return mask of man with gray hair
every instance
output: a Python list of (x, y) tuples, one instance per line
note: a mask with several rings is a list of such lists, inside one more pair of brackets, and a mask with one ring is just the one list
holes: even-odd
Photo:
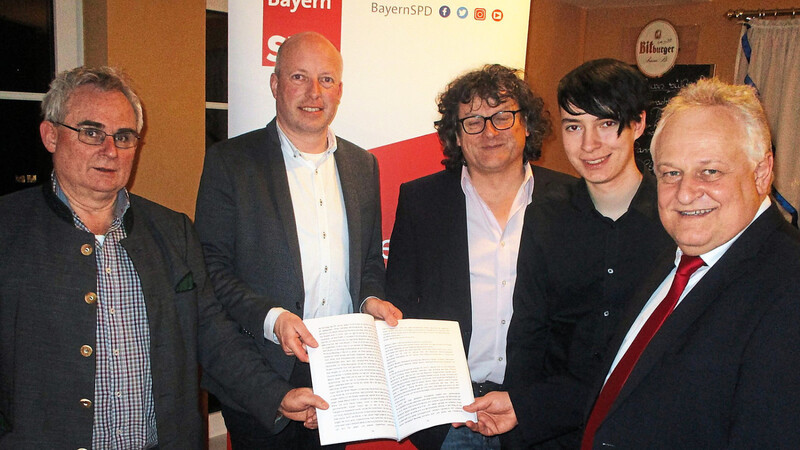
[(654, 168), (657, 181), (659, 215), (665, 229), (678, 246), (655, 261), (653, 274), (645, 279), (611, 347), (619, 350), (608, 355), (605, 379), (598, 380), (599, 395), (591, 409), (581, 448), (798, 448), (800, 444), (800, 326), (800, 234), (786, 223), (769, 197), (773, 165), (768, 124), (753, 88), (729, 85), (715, 80), (702, 80), (683, 89), (665, 108), (652, 141)]
[[(199, 403), (198, 362), (202, 364), (210, 388), (215, 394), (238, 399), (267, 421), (274, 413), (264, 409), (263, 387), (272, 381), (251, 341), (241, 335), (214, 296), (204, 265), (200, 244), (187, 217), (128, 192), (125, 186), (129, 179), (143, 123), (141, 102), (122, 73), (112, 68), (79, 68), (58, 74), (43, 101), (40, 133), (44, 146), (52, 155), (54, 167), (49, 184), (0, 197), (0, 342), (0, 448), (203, 448), (204, 430)], [(233, 382), (223, 388), (216, 381)]]

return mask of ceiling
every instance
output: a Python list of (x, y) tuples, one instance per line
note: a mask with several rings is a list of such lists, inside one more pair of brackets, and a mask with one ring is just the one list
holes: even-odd
[(562, 2), (584, 8), (603, 8), (626, 7), (649, 6), (674, 5), (700, 3), (710, 3), (712, 0), (558, 0)]

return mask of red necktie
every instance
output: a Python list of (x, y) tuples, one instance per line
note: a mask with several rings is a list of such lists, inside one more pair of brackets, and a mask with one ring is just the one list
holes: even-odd
[(698, 256), (690, 256), (683, 254), (671, 286), (666, 296), (653, 312), (640, 331), (607, 380), (600, 393), (588, 420), (581, 445), (581, 450), (587, 450), (592, 448), (595, 433), (607, 414), (633, 369), (637, 361), (652, 338), (673, 310), (685, 288), (690, 277), (705, 262)]

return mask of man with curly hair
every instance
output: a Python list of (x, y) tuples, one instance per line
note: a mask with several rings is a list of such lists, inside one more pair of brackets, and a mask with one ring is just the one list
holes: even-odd
[[(403, 311), (405, 317), (455, 320), (459, 322), (476, 397), (501, 388), (506, 370), (506, 336), (511, 319), (518, 252), (525, 208), (531, 201), (552, 187), (567, 182), (572, 177), (529, 164), (539, 158), (543, 139), (549, 131), (550, 122), (542, 101), (512, 69), (499, 65), (489, 65), (456, 78), (439, 97), (437, 105), (442, 118), (435, 124), (443, 149), (445, 170), (401, 185), (387, 268), (387, 299)], [(420, 448), (499, 448), (498, 437), (486, 438), (465, 428), (453, 428), (446, 425), (429, 429), (411, 436), (412, 442)]]

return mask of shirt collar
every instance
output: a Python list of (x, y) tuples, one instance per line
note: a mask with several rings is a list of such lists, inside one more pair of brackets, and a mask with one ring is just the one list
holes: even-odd
[[(771, 206), (771, 199), (767, 196), (762, 202), (757, 212), (749, 224), (736, 235), (727, 242), (708, 252), (701, 255), (700, 256), (709, 268), (722, 258), (722, 257), (733, 244), (752, 224), (761, 215)], [(679, 247), (676, 251), (676, 257), (675, 261), (676, 267), (679, 262), (680, 258), (683, 254)]]
[[(641, 161), (636, 160), (636, 164), (637, 168), (642, 175), (642, 179), (637, 190), (632, 199), (628, 209), (623, 216), (631, 210), (635, 210), (644, 216), (651, 219), (659, 220), (657, 207), (657, 203), (653, 200), (657, 198), (656, 180), (654, 175), (643, 165)], [(580, 210), (584, 212), (595, 210), (595, 206), (591, 199), (585, 179), (581, 179), (577, 186), (573, 200), (574, 205)]]
[[(293, 158), (302, 157), (302, 154), (283, 131), (276, 120), (276, 127), (281, 145), (281, 149), (286, 158)], [(333, 154), (337, 149), (337, 142), (335, 134), (330, 126), (327, 129), (327, 147), (324, 153), (328, 155)]]
[[(130, 207), (130, 198), (127, 189), (124, 187), (117, 192), (117, 196), (115, 203), (113, 217), (111, 226), (109, 230), (112, 230), (118, 227), (122, 222), (122, 218)], [(51, 173), (51, 187), (53, 192), (60, 201), (69, 208), (70, 211), (76, 224), (83, 224), (79, 217), (72, 208), (70, 203), (59, 183), (54, 170)]]
[[(524, 177), (521, 187), (525, 192), (525, 197), (529, 204), (532, 196), (534, 185), (534, 179), (531, 167), (529, 163), (523, 163)], [(460, 181), (462, 190), (466, 195), (468, 190), (474, 191), (475, 189), (470, 177), (467, 166), (462, 166), (461, 176)]]

